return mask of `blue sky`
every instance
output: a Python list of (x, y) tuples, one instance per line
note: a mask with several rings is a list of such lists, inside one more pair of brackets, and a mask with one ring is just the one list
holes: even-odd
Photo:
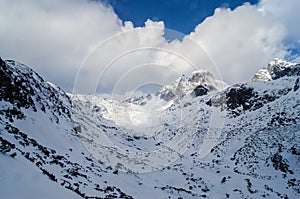
[(168, 0), (164, 1), (158, 0), (107, 0), (121, 20), (126, 21), (132, 21), (135, 26), (144, 26), (144, 22), (148, 19), (156, 21), (164, 21), (166, 28), (178, 31), (185, 34), (188, 34), (193, 31), (196, 26), (200, 23), (207, 17), (213, 15), (215, 8), (222, 7), (234, 9), (238, 6), (243, 5), (246, 1), (252, 4), (256, 4), (259, 2), (256, 0), (251, 0), (247, 1), (239, 0), (226, 1), (222, 0)]

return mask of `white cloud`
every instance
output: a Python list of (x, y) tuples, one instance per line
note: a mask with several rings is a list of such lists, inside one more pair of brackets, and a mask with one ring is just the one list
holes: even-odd
[(279, 0), (261, 0), (259, 6), (264, 14), (269, 16), (271, 17), (278, 22), (282, 23), (287, 29), (288, 30), (288, 34), (286, 38), (289, 42), (297, 42), (298, 48), (300, 47), (300, 30), (299, 26), (300, 12), (299, 14), (300, 6), (300, 1), (298, 0), (287, 0), (283, 1)]
[[(284, 57), (286, 53), (286, 47), (299, 38), (297, 23), (296, 19), (298, 14), (295, 9), (300, 4), (290, 0), (280, 2), (281, 6), (285, 11), (279, 10), (271, 0), (264, 0), (257, 6), (246, 4), (233, 10), (225, 9), (216, 9), (215, 14), (196, 27), (194, 32), (184, 37), (182, 41), (176, 40), (169, 43), (164, 37), (165, 30), (164, 22), (155, 22), (147, 20), (144, 27), (134, 27), (133, 22), (121, 22), (111, 8), (98, 3), (86, 0), (37, 1), (33, 0), (24, 1), (8, 0), (1, 0), (0, 5), (0, 55), (5, 58), (11, 58), (25, 63), (33, 67), (49, 81), (56, 83), (71, 92), (74, 81), (78, 92), (93, 93), (97, 87), (103, 92), (109, 92), (113, 90), (119, 93), (123, 93), (147, 83), (164, 84), (172, 82), (179, 74), (188, 73), (199, 68), (204, 68), (210, 70), (218, 77), (228, 82), (246, 81), (260, 68), (264, 66), (274, 57)], [(80, 71), (79, 75), (75, 81), (76, 71)]]
[(72, 86), (77, 69), (85, 57), (95, 44), (120, 30), (121, 26), (121, 22), (111, 8), (106, 7), (99, 3), (94, 3), (84, 0), (52, 0), (54, 1), (43, 0), (39, 1), (35, 0), (20, 1), (14, 0), (0, 0), (0, 55), (4, 58), (17, 60), (31, 66), (49, 81), (53, 81), (59, 85), (70, 90)]
[(267, 64), (268, 61), (275, 57), (284, 57), (286, 52), (282, 43), (286, 33), (285, 27), (281, 24), (277, 23), (270, 17), (261, 13), (256, 6), (246, 4), (233, 10), (227, 9), (216, 9), (215, 14), (211, 17), (207, 18), (204, 22), (197, 26), (194, 32), (190, 34), (190, 37), (201, 44), (209, 53), (219, 68), (224, 79), (230, 83), (248, 80), (259, 68)]

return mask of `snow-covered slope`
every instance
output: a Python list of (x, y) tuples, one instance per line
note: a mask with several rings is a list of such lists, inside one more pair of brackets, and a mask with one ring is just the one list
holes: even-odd
[[(1, 184), (0, 191), (14, 189), (13, 175), (24, 169), (41, 180), (40, 187), (50, 186), (49, 191), (56, 191), (63, 198), (168, 198), (299, 198), (300, 194), (300, 85), (300, 65), (277, 60), (270, 63), (264, 74), (260, 73), (250, 83), (238, 84), (227, 87), (222, 82), (215, 80), (207, 71), (197, 71), (189, 77), (182, 77), (172, 85), (166, 85), (158, 94), (118, 101), (109, 100), (96, 96), (66, 94), (55, 85), (45, 82), (33, 71), (24, 65), (11, 61), (0, 61), (1, 91), (0, 112), (1, 132), (0, 137), (1, 161), (8, 161), (0, 164), (4, 178), (0, 178)], [(27, 198), (40, 198), (37, 194), (45, 193), (43, 188), (37, 188), (35, 196), (29, 194)], [(32, 183), (29, 178), (22, 183)]]
[[(0, 107), (0, 142), (1, 162), (9, 158), (14, 158), (8, 169), (8, 163), (1, 163), (1, 184), (0, 189), (1, 193), (7, 193), (4, 198), (12, 198), (21, 194), (21, 198), (45, 198), (40, 193), (45, 194), (46, 188), (49, 185), (48, 196), (55, 196), (50, 192), (54, 191), (61, 195), (55, 198), (75, 198), (86, 197), (111, 198), (115, 196), (121, 198), (132, 198), (115, 186), (113, 182), (108, 182), (113, 171), (106, 171), (104, 166), (99, 164), (97, 160), (93, 159), (89, 153), (84, 147), (75, 130), (75, 125), (71, 115), (71, 100), (65, 93), (57, 87), (44, 81), (41, 77), (29, 68), (19, 63), (12, 61), (4, 61), (0, 59), (0, 74), (1, 84)], [(28, 183), (34, 181), (34, 179), (26, 179), (22, 180), (22, 175), (17, 174), (23, 171), (27, 173), (23, 176), (40, 179), (40, 184), (37, 188), (45, 186), (42, 190), (31, 191), (33, 187), (24, 184), (24, 189), (18, 191), (16, 188), (20, 187), (20, 182)], [(13, 192), (12, 197), (5, 197)]]

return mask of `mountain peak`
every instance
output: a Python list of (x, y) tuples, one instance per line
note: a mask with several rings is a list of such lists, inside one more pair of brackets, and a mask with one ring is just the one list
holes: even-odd
[(299, 63), (295, 63), (289, 62), (279, 58), (275, 58), (270, 62), (269, 62), (268, 66), (259, 70), (258, 71), (253, 77), (250, 81), (253, 82), (262, 82), (269, 81), (273, 79), (277, 79), (283, 76), (287, 76), (296, 75), (299, 73), (300, 73), (300, 65)]
[(173, 99), (179, 99), (188, 94), (192, 94), (197, 87), (201, 85), (206, 88), (208, 92), (213, 91), (218, 91), (224, 89), (227, 85), (226, 83), (220, 80), (216, 80), (213, 75), (212, 73), (207, 70), (198, 70), (193, 72), (189, 75), (183, 75), (180, 77), (172, 84), (164, 86), (157, 94), (162, 99), (169, 101)]

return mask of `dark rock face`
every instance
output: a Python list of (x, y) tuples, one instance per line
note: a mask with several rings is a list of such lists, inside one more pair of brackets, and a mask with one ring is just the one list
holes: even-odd
[(284, 112), (278, 112), (280, 113), (275, 113), (273, 114), (271, 119), (269, 123), (268, 122), (268, 126), (284, 126), (288, 125), (295, 124), (297, 123), (297, 119), (295, 118), (291, 118), (286, 116), (288, 115)]
[(34, 95), (34, 91), (30, 87), (26, 85), (26, 79), (25, 81), (26, 76), (20, 77), (14, 77), (13, 72), (0, 57), (0, 59), (0, 93), (1, 93), (0, 97), (0, 101), (3, 100), (11, 103), (17, 106), (17, 108), (21, 108), (22, 107), (27, 108), (31, 107), (35, 109), (34, 103), (31, 97), (29, 96)]
[(202, 96), (207, 94), (209, 89), (205, 86), (204, 85), (200, 85), (198, 86), (194, 89), (194, 93), (196, 97), (198, 96)]
[(300, 156), (300, 146), (296, 146), (296, 145), (292, 147), (291, 146), (291, 151), (293, 155), (297, 155)]
[(272, 76), (273, 79), (278, 79), (285, 76), (299, 76), (300, 74), (300, 64), (297, 65), (288, 67), (284, 67), (276, 66), (274, 67), (272, 73), (273, 73)]
[(297, 77), (293, 90), (296, 91), (299, 89), (300, 85), (299, 77), (298, 79)]
[(50, 109), (58, 123), (58, 116), (63, 115), (70, 119), (71, 115), (70, 110), (66, 107), (62, 99), (67, 99), (67, 103), (71, 104), (69, 97), (63, 91), (58, 88), (54, 88), (42, 79), (38, 74), (28, 67), (14, 61), (8, 60), (5, 61), (0, 58), (0, 94), (0, 101), (4, 101), (14, 105), (12, 108), (4, 109), (0, 109), (0, 113), (4, 114), (11, 119), (11, 123), (13, 121), (12, 117), (17, 117), (17, 119), (21, 119), (23, 116), (19, 108), (32, 109), (35, 113), (39, 109), (45, 113)]
[(289, 166), (287, 162), (288, 161), (284, 159), (279, 153), (275, 153), (272, 158), (271, 160), (273, 164), (273, 167), (277, 170), (279, 170), (285, 173), (287, 172), (291, 173), (293, 172), (289, 170)]
[(160, 98), (166, 101), (170, 101), (172, 99), (176, 97), (176, 95), (171, 91), (167, 91), (169, 92), (165, 92), (161, 93)]
[(253, 92), (253, 88), (249, 87), (244, 86), (246, 85), (243, 85), (239, 86), (230, 88), (226, 94), (226, 102), (228, 109), (234, 109), (241, 106), (243, 107), (243, 110), (247, 110), (251, 108), (250, 99), (256, 94)]
[[(227, 90), (225, 91), (226, 97), (226, 101), (227, 109), (230, 110), (235, 110), (236, 113), (242, 110), (244, 111), (249, 110), (256, 110), (273, 101), (287, 94), (293, 90), (296, 91), (298, 88), (298, 83), (297, 81), (294, 87), (288, 87), (275, 90), (269, 93), (267, 89), (263, 92), (254, 89), (251, 85), (247, 84), (238, 84), (231, 87)], [(237, 110), (236, 109), (240, 108), (241, 109)]]

